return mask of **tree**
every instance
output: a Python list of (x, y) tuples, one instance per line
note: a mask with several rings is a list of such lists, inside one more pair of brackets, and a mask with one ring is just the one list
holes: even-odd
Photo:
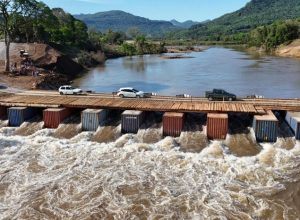
[(138, 35), (141, 35), (141, 32), (138, 27), (131, 27), (127, 30), (127, 34), (131, 39), (135, 39)]
[(123, 43), (122, 45), (122, 49), (123, 53), (124, 53), (128, 56), (132, 56), (136, 53), (136, 49), (135, 49), (134, 45), (126, 43)]
[[(3, 31), (6, 49), (5, 71), (10, 71), (10, 61), (9, 54), (10, 44), (13, 39), (13, 34), (15, 30), (16, 30), (18, 25), (22, 25), (18, 22), (21, 16), (24, 20), (34, 17), (39, 10), (38, 11), (37, 2), (34, 0), (0, 0), (0, 23), (1, 31)], [(22, 24), (25, 26), (26, 22)]]
[(144, 54), (144, 52), (146, 44), (146, 37), (143, 35), (138, 35), (135, 40), (135, 45), (136, 43), (137, 50), (139, 54)]

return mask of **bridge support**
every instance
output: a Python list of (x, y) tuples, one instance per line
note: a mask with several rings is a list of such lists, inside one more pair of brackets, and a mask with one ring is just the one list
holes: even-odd
[(184, 113), (180, 113), (166, 112), (163, 117), (163, 135), (166, 136), (171, 136), (176, 137), (180, 136), (181, 133), (183, 128), (184, 122)]
[(208, 139), (212, 140), (213, 139), (226, 139), (226, 136), (228, 132), (228, 114), (207, 114), (207, 135)]
[(141, 111), (137, 111), (127, 110), (122, 113), (121, 133), (137, 133), (138, 131), (138, 130), (143, 122), (144, 121), (145, 113)]
[(83, 111), (82, 111), (81, 115), (82, 129), (84, 131), (95, 131), (97, 130), (99, 126), (103, 126), (107, 116), (107, 110), (99, 109), (87, 109)]
[(1, 106), (0, 107), (0, 118), (3, 119), (7, 118), (7, 107)]
[(12, 107), (8, 109), (8, 116), (9, 126), (11, 126), (16, 127), (21, 125), (24, 121), (29, 119), (33, 117), (36, 113), (36, 111), (34, 108), (26, 107)]
[(300, 112), (287, 112), (286, 117), (287, 118), (285, 118), (287, 122), (293, 131), (294, 131), (296, 140), (300, 140)]
[(255, 115), (253, 121), (253, 128), (258, 142), (276, 142), (278, 133), (278, 120), (272, 112), (273, 111), (268, 111), (266, 115)]
[(43, 111), (43, 115), (44, 127), (47, 128), (58, 128), (58, 127), (62, 121), (71, 115), (71, 110), (66, 108), (49, 108)]

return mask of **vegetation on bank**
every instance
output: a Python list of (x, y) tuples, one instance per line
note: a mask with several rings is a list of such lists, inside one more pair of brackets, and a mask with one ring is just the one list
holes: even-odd
[(153, 42), (147, 39), (146, 36), (142, 34), (137, 30), (134, 34), (132, 32), (132, 38), (128, 38), (124, 32), (115, 32), (109, 29), (106, 33), (102, 33), (94, 30), (89, 30), (89, 39), (92, 43), (96, 49), (103, 51), (108, 57), (129, 56), (147, 54), (157, 54), (162, 53), (166, 51), (164, 41), (160, 42)]
[(245, 44), (249, 46), (260, 47), (266, 50), (266, 51), (270, 51), (274, 49), (280, 45), (289, 43), (294, 40), (300, 38), (300, 18), (295, 20), (277, 21), (270, 25), (266, 25), (258, 27), (251, 31), (247, 33), (240, 33), (230, 36), (225, 37), (223, 40), (226, 41), (237, 42), (241, 44)]

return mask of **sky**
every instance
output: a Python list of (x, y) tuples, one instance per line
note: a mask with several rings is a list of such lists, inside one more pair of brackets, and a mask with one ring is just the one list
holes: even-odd
[(170, 20), (175, 19), (182, 22), (186, 20), (203, 21), (216, 18), (224, 14), (232, 12), (241, 8), (251, 0), (41, 0), (52, 8), (55, 7), (59, 7), (72, 14), (78, 14), (85, 13), (83, 14), (100, 12), (112, 10), (121, 10), (135, 15), (140, 16), (154, 20)]

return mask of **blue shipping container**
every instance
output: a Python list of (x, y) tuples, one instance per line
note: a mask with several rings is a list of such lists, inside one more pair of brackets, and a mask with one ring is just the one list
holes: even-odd
[(34, 116), (36, 112), (33, 108), (25, 107), (10, 107), (12, 108), (8, 108), (8, 114), (9, 126), (20, 126), (24, 121), (29, 119), (33, 117), (35, 117)]
[(278, 120), (270, 110), (267, 115), (258, 116), (254, 116), (253, 123), (253, 127), (256, 137), (257, 141), (262, 142), (276, 142), (278, 134)]
[(287, 123), (289, 124), (291, 128), (294, 132), (295, 134), (295, 138), (298, 140), (300, 140), (300, 112), (287, 112), (286, 119)]
[(140, 111), (135, 111), (127, 110), (122, 113), (122, 118), (121, 129), (122, 133), (137, 133), (140, 127), (143, 122), (144, 118), (144, 112)]
[(99, 126), (103, 126), (105, 122), (107, 115), (107, 110), (99, 109), (87, 109), (83, 111), (82, 110), (81, 118), (82, 126), (82, 130), (85, 131), (95, 131), (97, 130)]

